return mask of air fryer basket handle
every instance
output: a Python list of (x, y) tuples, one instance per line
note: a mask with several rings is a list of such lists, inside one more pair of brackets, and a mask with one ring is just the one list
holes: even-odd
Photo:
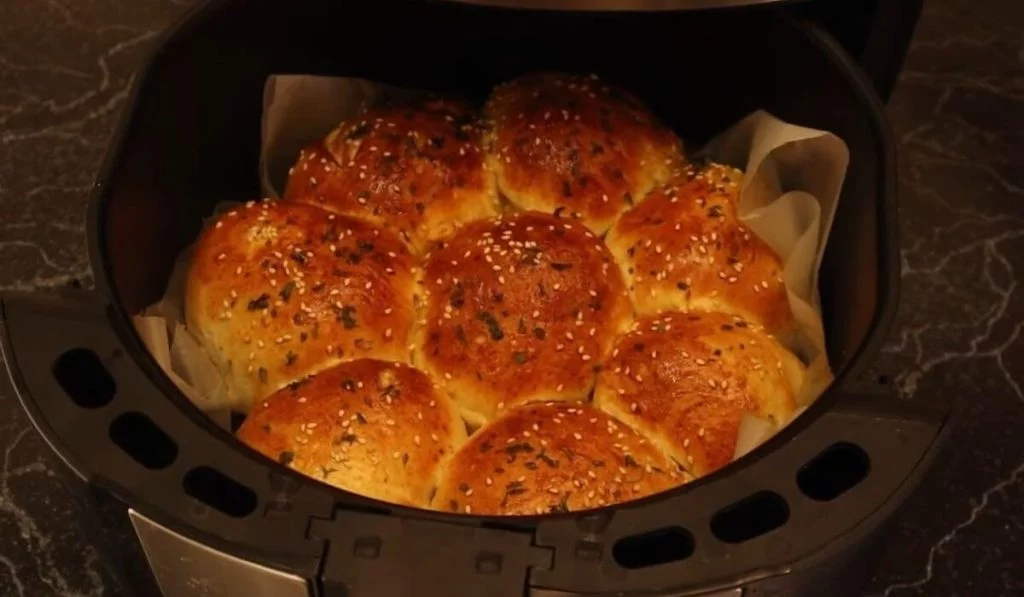
[(108, 306), (93, 292), (73, 291), (63, 295), (8, 293), (0, 295), (0, 348), (14, 389), (32, 422), (52, 448), (81, 480), (102, 488), (146, 516), (221, 551), (310, 578), (319, 567), (322, 545), (305, 537), (305, 523), (311, 517), (329, 517), (334, 502), (328, 490), (302, 481), (298, 476), (281, 466), (269, 472), (258, 456), (244, 449), (224, 449), (230, 436), (186, 400), (143, 349), (141, 341), (127, 346), (114, 331)]

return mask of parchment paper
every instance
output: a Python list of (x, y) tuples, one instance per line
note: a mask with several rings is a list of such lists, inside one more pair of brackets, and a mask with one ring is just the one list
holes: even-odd
[[(761, 110), (741, 120), (708, 143), (700, 154), (709, 159), (739, 167), (746, 173), (738, 207), (741, 219), (781, 256), (790, 306), (800, 329), (797, 337), (781, 339), (808, 364), (807, 376), (797, 396), (798, 414), (825, 390), (832, 377), (827, 359), (818, 290), (818, 272), (849, 159), (846, 143), (830, 133), (786, 123)], [(357, 116), (362, 109), (384, 97), (422, 93), (357, 79), (298, 75), (278, 75), (269, 77), (265, 86), (259, 178), (264, 196), (277, 199), (300, 149), (311, 140), (323, 138), (344, 119)], [(205, 355), (185, 357), (186, 353), (202, 350), (183, 325), (181, 288), (188, 252), (180, 259), (164, 299), (136, 319), (136, 326), (154, 355), (187, 396), (206, 412), (220, 413), (243, 407), (230, 399), (219, 374)], [(735, 453), (736, 458), (750, 451), (778, 430), (774, 422), (747, 415), (742, 422)]]

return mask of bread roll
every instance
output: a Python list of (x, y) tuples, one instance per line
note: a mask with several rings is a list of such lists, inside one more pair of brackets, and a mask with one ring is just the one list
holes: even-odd
[(238, 432), (238, 437), (246, 444), (267, 456), (326, 483), (363, 495), (404, 505), (427, 507), (439, 467), (466, 439), (465, 428), (451, 402), (425, 374), (405, 364), (366, 359), (342, 363), (277, 392), (255, 407)]
[(621, 275), (603, 243), (581, 224), (534, 212), (527, 212), (471, 223), (427, 257), (423, 281), (423, 317), (417, 329), (415, 363), (438, 379), (455, 399), (464, 417), (475, 426), (518, 404), (540, 399), (585, 400), (593, 386), (595, 367), (601, 362), (618, 331), (627, 326), (632, 316)]
[(470, 440), (444, 467), (433, 502), (434, 509), (486, 515), (533, 515), (583, 510), (641, 498), (680, 485), (691, 478), (659, 449), (627, 426), (589, 405), (550, 401), (522, 406), (493, 421), (473, 435)]
[(762, 329), (733, 315), (717, 313), (697, 314), (668, 313), (645, 317), (636, 323), (633, 330), (620, 338), (598, 379), (594, 395), (595, 405), (638, 429), (695, 475), (704, 475), (729, 463), (732, 458), (742, 416), (748, 412), (782, 423), (794, 412), (794, 395), (802, 384), (804, 365)]
[(653, 191), (643, 202), (624, 214), (608, 234), (607, 243), (622, 268), (638, 313), (648, 314), (671, 310), (728, 312), (764, 326), (774, 334), (787, 335), (796, 330), (782, 278), (783, 266), (777, 254), (738, 219), (737, 200), (743, 173), (735, 168), (715, 164), (677, 177)]
[(336, 212), (368, 218), (384, 223), (420, 250), (428, 241), (447, 236), (459, 225), (470, 220), (496, 215), (498, 206), (496, 189), (492, 174), (487, 171), (481, 145), (481, 129), (477, 115), (464, 105), (450, 100), (432, 99), (392, 104), (371, 109), (356, 118), (344, 122), (321, 142), (313, 143), (304, 149), (290, 175), (284, 197), (315, 204)]
[(606, 84), (596, 78), (554, 73), (528, 75), (497, 86), (484, 108), (491, 127), (487, 137), (488, 159), (497, 178), (499, 188), (506, 198), (521, 209), (560, 213), (568, 217), (579, 218), (596, 233), (603, 234), (612, 224), (618, 215), (643, 198), (647, 192), (681, 166), (683, 161), (680, 141), (665, 127), (631, 94)]
[(411, 324), (414, 320), (412, 297), (415, 286), (412, 255), (396, 234), (358, 219), (334, 214), (301, 203), (263, 202), (247, 204), (220, 216), (198, 239), (187, 275), (185, 294), (185, 311), (189, 330), (196, 336), (223, 373), (231, 395), (246, 403), (259, 399), (297, 379), (342, 360), (366, 357), (408, 361)]

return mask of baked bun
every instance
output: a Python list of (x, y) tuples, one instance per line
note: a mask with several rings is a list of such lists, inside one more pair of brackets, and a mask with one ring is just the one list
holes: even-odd
[(425, 374), (405, 364), (366, 359), (339, 364), (277, 392), (255, 407), (238, 431), (238, 437), (246, 444), (267, 456), (326, 483), (363, 495), (405, 505), (427, 507), (439, 467), (466, 440), (466, 432), (454, 406)]
[(728, 312), (764, 326), (773, 333), (783, 335), (796, 330), (782, 278), (783, 266), (776, 252), (738, 220), (737, 201), (743, 173), (735, 168), (714, 164), (679, 176), (650, 193), (643, 202), (624, 214), (608, 234), (606, 242), (622, 268), (638, 314), (648, 314), (671, 310)]
[(691, 478), (659, 449), (627, 426), (591, 406), (564, 402), (548, 402), (522, 406), (493, 421), (474, 434), (466, 445), (444, 466), (432, 504), (435, 509), (485, 515), (531, 515), (583, 510), (641, 498), (684, 483)]
[(621, 274), (603, 243), (581, 224), (533, 211), (471, 223), (429, 254), (424, 265), (423, 292), (425, 299), (416, 341), (415, 363), (439, 380), (456, 401), (465, 419), (475, 426), (516, 405), (540, 399), (585, 400), (594, 384), (594, 373), (617, 334), (631, 322), (631, 312)]
[(638, 321), (633, 330), (620, 338), (598, 379), (594, 397), (595, 405), (636, 428), (697, 476), (704, 475), (729, 463), (733, 457), (739, 426), (744, 413), (750, 413), (782, 423), (788, 420), (794, 410), (794, 397), (803, 380), (804, 365), (761, 328), (732, 315), (717, 313), (696, 314), (669, 313), (645, 317)]
[(665, 127), (631, 94), (606, 84), (596, 78), (554, 73), (543, 73), (524, 76), (496, 87), (485, 106), (485, 114), (491, 126), (487, 139), (488, 159), (496, 175), (499, 189), (509, 201), (522, 209), (561, 213), (566, 216), (579, 218), (596, 233), (603, 234), (621, 213), (640, 200), (659, 182), (664, 180), (683, 163), (681, 143), (669, 129)]
[(324, 139), (305, 148), (291, 172), (284, 195), (285, 199), (313, 203), (335, 212), (369, 218), (387, 225), (418, 249), (425, 247), (428, 241), (447, 236), (461, 223), (497, 214), (498, 203), (495, 182), (487, 169), (481, 145), (482, 135), (478, 117), (471, 109), (457, 102), (440, 99), (396, 103), (368, 110), (358, 117), (344, 122)]
[(229, 393), (242, 403), (257, 400), (291, 382), (342, 360), (369, 357), (408, 361), (410, 332), (414, 318), (412, 296), (416, 285), (413, 259), (403, 242), (393, 233), (356, 218), (332, 214), (311, 205), (280, 202), (252, 202), (222, 215), (203, 232), (196, 245), (186, 279), (185, 304), (187, 324), (225, 376)]

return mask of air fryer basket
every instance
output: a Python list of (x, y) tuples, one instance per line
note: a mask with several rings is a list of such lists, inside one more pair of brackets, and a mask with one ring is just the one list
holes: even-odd
[[(92, 194), (88, 225), (97, 290), (56, 297), (4, 294), (2, 347), (10, 375), (34, 424), (73, 473), (72, 483), (115, 573), (134, 588), (173, 585), (172, 574), (147, 545), (145, 566), (137, 542), (147, 543), (146, 524), (234, 558), (223, 566), (237, 589), (246, 586), (244, 562), (271, 569), (317, 595), (667, 595), (714, 594), (787, 595), (851, 592), (877, 532), (929, 463), (948, 426), (948, 409), (895, 402), (890, 396), (852, 396), (843, 389), (876, 351), (896, 302), (897, 261), (893, 148), (880, 103), (858, 70), (827, 35), (772, 8), (691, 13), (579, 15), (556, 12), (504, 12), (451, 3), (217, 0), (195, 9), (167, 36), (136, 84), (129, 109)], [(592, 512), (516, 519), (492, 519), (410, 510), (332, 489), (256, 455), (209, 421), (180, 394), (144, 349), (128, 318), (161, 296), (174, 259), (194, 238), (216, 202), (256, 198), (262, 86), (273, 72), (347, 75), (454, 93), (480, 101), (493, 84), (522, 72), (541, 69), (596, 72), (635, 91), (694, 147), (751, 111), (762, 108), (787, 121), (834, 132), (847, 142), (852, 158), (821, 274), (822, 304), (836, 383), (808, 412), (758, 450), (716, 474), (661, 496)]]

